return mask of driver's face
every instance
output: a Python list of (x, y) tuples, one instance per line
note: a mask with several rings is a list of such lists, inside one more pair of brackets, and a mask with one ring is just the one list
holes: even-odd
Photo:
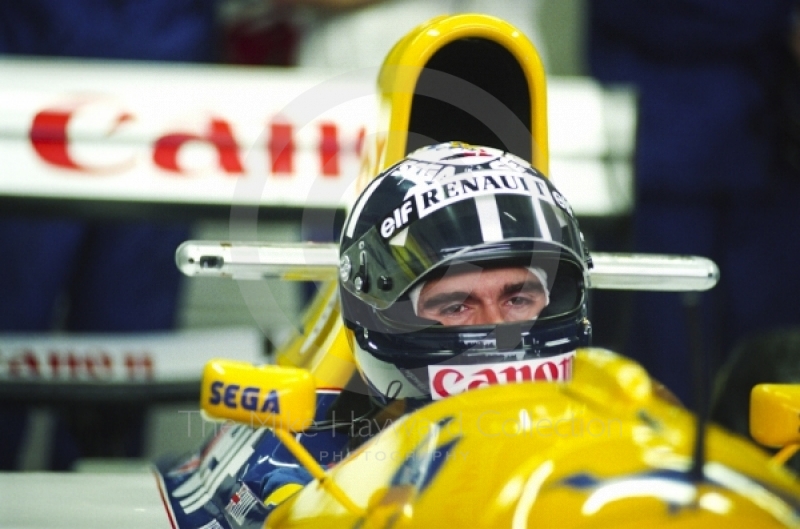
[(472, 325), (531, 320), (537, 317), (547, 304), (547, 298), (544, 288), (537, 277), (524, 267), (509, 267), (503, 268), (469, 271), (428, 281), (422, 289), (417, 303), (418, 316), (438, 321), (444, 325)]

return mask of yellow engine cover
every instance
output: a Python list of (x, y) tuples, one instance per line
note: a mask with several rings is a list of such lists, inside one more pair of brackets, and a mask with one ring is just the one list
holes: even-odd
[(268, 528), (322, 527), (582, 527), (706, 527), (722, 522), (727, 527), (796, 527), (800, 522), (800, 483), (786, 469), (768, 463), (768, 456), (753, 444), (713, 426), (708, 429), (703, 477), (695, 482), (690, 476), (695, 430), (694, 417), (687, 411), (660, 399), (652, 390), (649, 378), (639, 365), (604, 350), (579, 350), (572, 383), (527, 383), (496, 386), (470, 391), (429, 405), (403, 417), (355, 451), (328, 473), (366, 514), (352, 514), (312, 482), (276, 510), (267, 521)]

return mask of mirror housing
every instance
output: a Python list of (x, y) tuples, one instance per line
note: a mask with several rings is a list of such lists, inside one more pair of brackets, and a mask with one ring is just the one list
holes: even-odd
[(800, 384), (758, 384), (751, 390), (750, 411), (750, 432), (753, 438), (762, 445), (773, 447), (782, 447), (800, 443)]
[(200, 401), (202, 410), (208, 415), (217, 419), (226, 419), (256, 427), (265, 427), (296, 432), (305, 430), (312, 424), (316, 409), (315, 381), (309, 371), (298, 368), (269, 365), (257, 366), (244, 362), (216, 359), (208, 362), (203, 371)]

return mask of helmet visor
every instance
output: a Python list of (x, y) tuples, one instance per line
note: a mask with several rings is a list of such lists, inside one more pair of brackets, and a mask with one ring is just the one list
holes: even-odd
[[(536, 263), (545, 256), (567, 257), (576, 264), (582, 262), (580, 234), (575, 219), (549, 195), (532, 196), (528, 194), (497, 194), (480, 196), (453, 202), (445, 208), (425, 209), (425, 193), (418, 191), (372, 227), (360, 238), (342, 252), (340, 264), (340, 277), (342, 286), (377, 309), (387, 309), (420, 280), (451, 265), (461, 263), (506, 262), (521, 266), (542, 266)], [(550, 260), (548, 277), (555, 278), (558, 264)], [(402, 226), (400, 230), (388, 228)]]

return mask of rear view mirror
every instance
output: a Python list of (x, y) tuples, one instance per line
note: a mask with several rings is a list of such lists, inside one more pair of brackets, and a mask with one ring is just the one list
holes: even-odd
[(750, 433), (755, 440), (765, 446), (783, 449), (774, 457), (778, 462), (782, 463), (789, 459), (800, 447), (800, 384), (759, 384), (751, 390), (750, 413)]
[(312, 375), (303, 369), (270, 365), (256, 366), (248, 363), (228, 360), (212, 360), (207, 363), (203, 372), (201, 392), (201, 409), (212, 418), (226, 419), (256, 427), (278, 428), (295, 432), (304, 430), (312, 424), (316, 408), (315, 385)]
[(316, 412), (316, 393), (315, 382), (309, 371), (298, 368), (270, 365), (256, 366), (244, 362), (225, 360), (212, 360), (207, 363), (203, 372), (201, 394), (201, 408), (209, 416), (220, 419), (226, 419), (256, 427), (268, 427), (306, 470), (344, 507), (358, 516), (363, 515), (363, 511), (341, 488), (328, 478), (326, 472), (295, 436), (293, 432), (300, 432), (311, 426)]

